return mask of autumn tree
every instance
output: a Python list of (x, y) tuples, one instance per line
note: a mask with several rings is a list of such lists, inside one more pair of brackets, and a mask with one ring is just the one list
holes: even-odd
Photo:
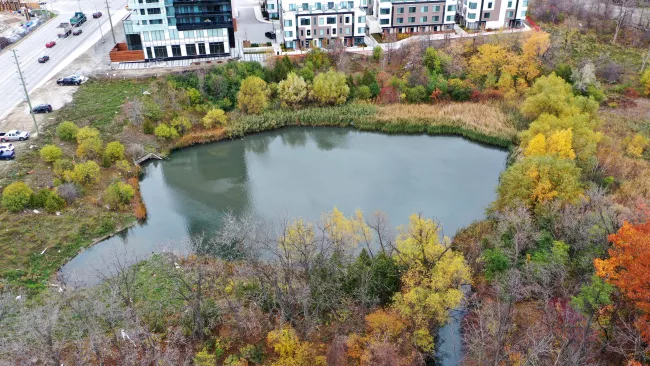
[(273, 350), (277, 357), (271, 365), (278, 366), (322, 366), (326, 365), (326, 359), (322, 354), (322, 346), (317, 344), (300, 340), (295, 330), (288, 325), (283, 328), (269, 332), (266, 339), (267, 343)]
[(490, 74), (494, 77), (498, 77), (502, 71), (513, 75), (518, 74), (518, 67), (516, 61), (516, 55), (501, 45), (491, 44), (484, 44), (478, 47), (478, 53), (471, 58), (469, 62), (470, 70), (470, 76), (475, 80), (487, 78)]
[(227, 117), (225, 113), (222, 109), (215, 108), (208, 111), (206, 115), (202, 118), (202, 123), (205, 128), (211, 128), (217, 126), (225, 126), (227, 122)]
[(545, 32), (531, 32), (531, 35), (527, 38), (522, 47), (522, 54), (520, 57), (520, 62), (519, 67), (521, 75), (527, 80), (530, 81), (534, 80), (540, 73), (541, 64), (542, 64), (541, 58), (549, 50), (551, 43), (549, 34)]
[(239, 109), (248, 114), (259, 114), (267, 108), (269, 103), (269, 91), (268, 86), (264, 80), (256, 76), (250, 76), (242, 81), (237, 97), (238, 105)]
[(598, 108), (598, 103), (592, 99), (587, 98), (583, 96), (574, 96), (572, 86), (560, 77), (552, 73), (552, 74), (538, 78), (529, 90), (528, 95), (521, 108), (522, 113), (529, 119), (535, 119), (544, 113), (560, 117), (565, 117), (585, 113), (591, 116), (595, 114)]
[(396, 242), (396, 261), (407, 268), (402, 277), (402, 287), (400, 293), (395, 294), (393, 308), (404, 318), (412, 324), (411, 340), (422, 352), (431, 352), (434, 348), (434, 338), (430, 331), (433, 327), (446, 323), (448, 316), (448, 311), (458, 306), (464, 295), (459, 286), (471, 282), (471, 274), (462, 254), (451, 249), (448, 238), (440, 239), (440, 228), (433, 220), (424, 218), (415, 214), (410, 217), (409, 226), (405, 229), (401, 229)]
[(647, 69), (642, 75), (640, 79), (641, 84), (644, 88), (644, 93), (646, 96), (650, 96), (650, 69)]
[(563, 130), (560, 130), (552, 133), (548, 140), (548, 142), (544, 134), (540, 133), (530, 140), (524, 151), (524, 156), (538, 156), (549, 155), (560, 158), (575, 159), (575, 153), (572, 147), (572, 142), (573, 136), (571, 128)]
[(307, 94), (307, 84), (303, 77), (299, 76), (293, 72), (290, 72), (285, 80), (280, 81), (278, 93), (279, 98), (283, 107), (298, 107), (305, 101)]
[(650, 342), (650, 278), (648, 274), (650, 270), (650, 221), (640, 224), (634, 225), (626, 222), (617, 233), (610, 235), (608, 239), (613, 245), (609, 252), (609, 259), (596, 259), (594, 263), (597, 275), (602, 278), (608, 283), (617, 287), (625, 297), (630, 300), (641, 314), (637, 321), (636, 325), (646, 342)]
[(572, 160), (547, 156), (535, 156), (527, 157), (510, 166), (501, 176), (501, 182), (498, 188), (498, 197), (495, 205), (497, 209), (503, 209), (519, 202), (523, 203), (530, 208), (534, 208), (541, 204), (553, 200), (558, 200), (562, 202), (574, 202), (579, 199), (582, 193), (582, 188), (580, 182), (580, 170)]
[(347, 342), (347, 356), (356, 361), (361, 365), (408, 365), (413, 364), (412, 355), (412, 345), (405, 333), (407, 329), (407, 324), (395, 311), (379, 309), (367, 315), (365, 319), (366, 328), (364, 335), (353, 334), (348, 337)]
[(350, 92), (350, 89), (347, 83), (345, 74), (332, 70), (327, 72), (318, 74), (314, 79), (313, 88), (311, 92), (311, 97), (321, 105), (339, 105), (345, 103)]

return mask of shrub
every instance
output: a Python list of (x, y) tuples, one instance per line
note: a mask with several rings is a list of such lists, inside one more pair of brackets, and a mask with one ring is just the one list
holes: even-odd
[(124, 159), (124, 154), (125, 148), (119, 141), (114, 141), (107, 144), (104, 151), (104, 155), (110, 162), (114, 162), (118, 160)]
[(469, 100), (474, 89), (474, 85), (468, 80), (462, 80), (454, 78), (448, 81), (448, 87), (449, 93), (453, 100), (458, 101), (465, 101)]
[(430, 71), (438, 74), (442, 72), (442, 63), (440, 58), (436, 49), (432, 47), (428, 47), (425, 51), (425, 54), (423, 58), (423, 62), (425, 67)]
[(135, 166), (131, 164), (126, 160), (118, 160), (116, 163), (116, 168), (124, 175), (128, 177), (132, 176), (134, 174), (135, 170)]
[(190, 103), (190, 105), (193, 105), (200, 104), (202, 101), (201, 93), (196, 89), (194, 88), (190, 88), (186, 91), (186, 95)]
[(100, 138), (100, 134), (98, 130), (92, 127), (83, 127), (77, 131), (76, 136), (77, 142), (80, 143), (84, 140), (92, 138)]
[(74, 165), (71, 160), (65, 159), (59, 159), (54, 162), (53, 167), (53, 171), (55, 175), (59, 177), (63, 177), (63, 173), (66, 171), (69, 171), (74, 169)]
[(215, 108), (217, 109), (212, 109), (203, 117), (202, 121), (204, 128), (211, 128), (215, 126), (225, 126), (227, 122), (227, 117), (224, 111), (221, 109)]
[(112, 207), (121, 208), (130, 203), (134, 196), (134, 189), (130, 185), (123, 182), (117, 182), (112, 184), (105, 190), (104, 195), (104, 202), (105, 202)]
[(73, 183), (66, 183), (59, 186), (56, 191), (57, 195), (65, 200), (69, 204), (73, 202), (81, 196), (81, 193), (77, 186)]
[(396, 87), (392, 86), (387, 86), (383, 88), (382, 88), (379, 94), (379, 95), (378, 99), (380, 103), (385, 104), (389, 104), (398, 103), (400, 100), (400, 96), (398, 91)]
[(54, 192), (50, 192), (50, 194), (46, 201), (44, 206), (45, 210), (49, 213), (53, 213), (57, 211), (59, 211), (64, 208), (66, 201), (55, 193)]
[(89, 137), (80, 141), (77, 147), (76, 153), (78, 157), (85, 159), (89, 159), (94, 158), (100, 155), (102, 147), (102, 140), (98, 137)]
[(345, 74), (331, 70), (327, 72), (319, 74), (315, 77), (313, 86), (312, 95), (313, 99), (322, 105), (337, 105), (345, 103), (350, 92), (350, 88), (347, 86)]
[(268, 107), (269, 99), (269, 91), (266, 82), (259, 77), (255, 76), (250, 76), (242, 81), (237, 97), (238, 105), (239, 109), (248, 114), (259, 114)]
[(63, 121), (56, 129), (56, 135), (62, 140), (71, 142), (76, 139), (76, 135), (79, 129), (73, 122), (67, 121)]
[(367, 100), (371, 98), (372, 94), (369, 87), (365, 85), (363, 85), (358, 88), (356, 95), (356, 98), (360, 100)]
[(649, 67), (642, 75), (640, 79), (640, 81), (644, 88), (644, 93), (646, 96), (650, 96), (650, 69)]
[(290, 72), (286, 79), (279, 82), (278, 91), (279, 98), (283, 107), (298, 107), (304, 102), (307, 95), (307, 84), (303, 78), (292, 72)]
[(31, 208), (42, 208), (44, 207), (47, 200), (52, 193), (49, 189), (42, 189), (37, 192), (31, 195), (28, 206)]
[(166, 124), (162, 123), (155, 128), (154, 132), (155, 136), (156, 136), (161, 139), (168, 140), (175, 139), (179, 137), (179, 135), (175, 128), (171, 127)]
[(184, 134), (191, 130), (192, 126), (191, 122), (190, 121), (187, 117), (183, 116), (180, 116), (175, 118), (170, 122), (170, 126), (176, 130), (180, 135)]
[(156, 103), (150, 98), (146, 98), (144, 102), (144, 111), (145, 121), (153, 122), (157, 122), (159, 120), (163, 118), (163, 112), (160, 106)]
[(99, 181), (100, 175), (100, 168), (98, 164), (93, 161), (88, 161), (83, 163), (77, 164), (74, 167), (71, 178), (77, 183), (81, 185), (86, 185), (95, 183)]
[(2, 206), (9, 211), (13, 212), (17, 212), (25, 208), (25, 207), (30, 201), (33, 191), (25, 183), (21, 182), (14, 182), (5, 187), (3, 191), (2, 198)]
[(382, 47), (378, 45), (373, 48), (373, 58), (375, 61), (379, 61), (382, 59), (383, 55), (383, 51)]
[(146, 152), (144, 148), (141, 144), (135, 143), (131, 144), (130, 144), (127, 150), (127, 154), (132, 157), (137, 158), (143, 156)]
[(644, 150), (648, 147), (650, 143), (650, 139), (647, 138), (639, 134), (637, 134), (630, 138), (626, 139), (625, 144), (626, 142), (626, 153), (630, 156), (636, 158), (640, 158), (642, 155)]
[(154, 132), (155, 126), (153, 122), (150, 120), (148, 119), (144, 121), (143, 126), (143, 133), (148, 134), (153, 134)]
[(40, 151), (40, 156), (43, 161), (47, 163), (52, 163), (61, 158), (63, 154), (60, 148), (54, 145), (48, 144), (50, 145), (45, 145)]
[(428, 97), (426, 89), (424, 86), (419, 85), (415, 87), (406, 89), (406, 98), (407, 102), (412, 103), (422, 103), (427, 101)]

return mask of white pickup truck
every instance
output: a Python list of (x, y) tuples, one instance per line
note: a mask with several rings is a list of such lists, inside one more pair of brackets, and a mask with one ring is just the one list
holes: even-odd
[(11, 130), (5, 133), (0, 132), (0, 142), (17, 141), (23, 141), (29, 139), (30, 135), (29, 132), (16, 130)]

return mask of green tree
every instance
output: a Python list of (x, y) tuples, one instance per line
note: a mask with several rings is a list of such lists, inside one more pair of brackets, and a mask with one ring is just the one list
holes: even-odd
[(65, 171), (71, 171), (75, 168), (73, 162), (67, 159), (58, 159), (60, 160), (56, 160), (53, 164), (53, 171), (55, 175), (62, 178)]
[(170, 140), (175, 139), (179, 137), (179, 135), (175, 128), (171, 127), (164, 123), (162, 123), (156, 127), (154, 131), (155, 136), (159, 138), (160, 139), (166, 140)]
[(54, 145), (48, 144), (50, 145), (45, 145), (40, 151), (40, 155), (42, 160), (47, 163), (51, 163), (61, 158), (63, 154), (60, 148)]
[(170, 126), (175, 129), (178, 133), (182, 135), (190, 131), (192, 127), (192, 125), (189, 119), (185, 116), (177, 116), (170, 122)]
[(287, 78), (279, 83), (279, 88), (278, 92), (279, 98), (283, 107), (300, 107), (304, 102), (307, 95), (307, 84), (303, 78), (292, 72), (288, 74)]
[(78, 143), (80, 143), (84, 140), (92, 138), (100, 138), (100, 131), (95, 128), (86, 126), (78, 130), (76, 134), (76, 138)]
[(318, 74), (315, 78), (312, 93), (312, 98), (321, 105), (337, 105), (345, 103), (350, 92), (350, 89), (347, 84), (345, 74), (331, 70), (327, 72)]
[(100, 167), (96, 162), (92, 161), (87, 161), (87, 162), (76, 164), (72, 173), (72, 179), (77, 183), (81, 185), (86, 185), (93, 184), (98, 182), (100, 177)]
[(56, 133), (59, 138), (65, 141), (69, 141), (70, 142), (75, 141), (76, 135), (79, 128), (73, 122), (67, 121), (63, 121), (56, 129)]
[(431, 72), (438, 74), (442, 74), (442, 62), (440, 57), (436, 49), (432, 47), (427, 47), (425, 53), (423, 60), (424, 66)]
[(248, 114), (259, 114), (267, 108), (269, 103), (269, 92), (267, 84), (264, 80), (256, 76), (250, 76), (242, 81), (237, 97), (238, 105), (239, 109)]
[(211, 128), (217, 126), (225, 126), (227, 122), (227, 117), (225, 113), (222, 109), (215, 108), (210, 110), (202, 119), (203, 126), (206, 128)]
[(372, 94), (369, 87), (365, 85), (362, 85), (357, 89), (356, 98), (363, 101), (368, 100), (372, 97)]
[(112, 163), (116, 161), (124, 159), (124, 155), (125, 149), (121, 143), (117, 141), (112, 141), (106, 145), (104, 152), (104, 157)]
[(23, 210), (30, 201), (33, 191), (25, 183), (21, 182), (14, 182), (5, 187), (3, 191), (2, 198), (2, 206), (9, 211), (13, 212), (17, 212)]
[(407, 102), (412, 103), (422, 103), (426, 102), (429, 98), (429, 94), (424, 86), (419, 85), (412, 88), (407, 88), (405, 93)]
[(47, 213), (54, 213), (61, 210), (65, 207), (65, 200), (54, 192), (51, 192), (46, 201), (44, 207)]
[(581, 96), (574, 96), (572, 86), (563, 79), (552, 73), (552, 74), (538, 78), (528, 92), (528, 96), (524, 102), (521, 109), (522, 113), (529, 119), (535, 119), (544, 114), (548, 114), (560, 117), (566, 117), (583, 113), (593, 116), (598, 108), (598, 103), (592, 99)]
[(434, 342), (430, 330), (435, 326), (443, 324), (448, 320), (448, 311), (458, 306), (463, 297), (460, 285), (471, 282), (471, 272), (464, 259), (463, 255), (450, 248), (451, 243), (446, 237), (440, 240), (440, 229), (434, 221), (415, 214), (410, 217), (409, 227), (405, 230), (401, 229), (396, 243), (397, 251), (395, 258), (396, 262), (407, 268), (402, 277), (402, 292), (395, 294), (393, 306), (402, 317), (410, 320), (414, 327), (413, 341), (422, 351), (429, 352), (433, 350)]
[(130, 203), (134, 196), (134, 190), (132, 186), (126, 183), (122, 182), (117, 182), (112, 184), (107, 187), (104, 193), (104, 200), (110, 207), (117, 208), (122, 208)]
[(383, 55), (383, 51), (382, 47), (378, 45), (373, 48), (373, 57), (374, 61), (379, 61), (382, 59)]
[(583, 190), (580, 183), (580, 175), (581, 169), (576, 166), (573, 160), (557, 158), (550, 156), (534, 156), (524, 158), (511, 166), (502, 174), (500, 184), (498, 188), (498, 197), (495, 203), (497, 209), (503, 209), (517, 204), (521, 202), (530, 208), (534, 208), (541, 204), (556, 199), (562, 202), (576, 202), (582, 195)]
[(78, 136), (77, 138), (79, 141), (76, 151), (77, 156), (84, 159), (94, 158), (100, 156), (101, 151), (102, 147), (102, 140), (98, 137), (94, 136), (90, 136), (80, 140)]
[(202, 98), (201, 94), (198, 89), (193, 88), (189, 88), (186, 92), (186, 96), (188, 99), (190, 103), (190, 105), (196, 105), (202, 103)]

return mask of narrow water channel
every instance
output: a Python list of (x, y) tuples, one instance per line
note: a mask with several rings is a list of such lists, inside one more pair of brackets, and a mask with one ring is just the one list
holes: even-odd
[[(146, 223), (131, 228), (82, 252), (62, 268), (61, 272), (72, 281), (82, 280), (89, 284), (97, 283), (96, 273), (103, 270), (117, 254), (126, 251), (132, 260), (144, 259), (152, 253), (163, 250), (188, 251), (182, 243), (191, 235), (203, 233), (208, 236), (217, 230), (222, 215), (229, 210), (236, 214), (251, 212), (271, 221), (280, 216), (317, 220), (322, 213), (336, 206), (347, 216), (359, 208), (367, 215), (379, 210), (386, 213), (394, 227), (407, 223), (410, 214), (417, 213), (438, 220), (444, 229), (444, 234), (451, 237), (460, 228), (482, 218), (486, 208), (494, 198), (499, 175), (505, 166), (507, 152), (477, 144), (458, 137), (385, 135), (348, 129), (295, 127), (251, 136), (243, 139), (193, 147), (174, 152), (169, 160), (150, 163), (144, 167), (141, 190), (149, 215)], [(451, 317), (452, 321), (440, 333), (440, 352), (446, 355), (443, 365), (456, 365), (462, 354), (457, 317)]]

